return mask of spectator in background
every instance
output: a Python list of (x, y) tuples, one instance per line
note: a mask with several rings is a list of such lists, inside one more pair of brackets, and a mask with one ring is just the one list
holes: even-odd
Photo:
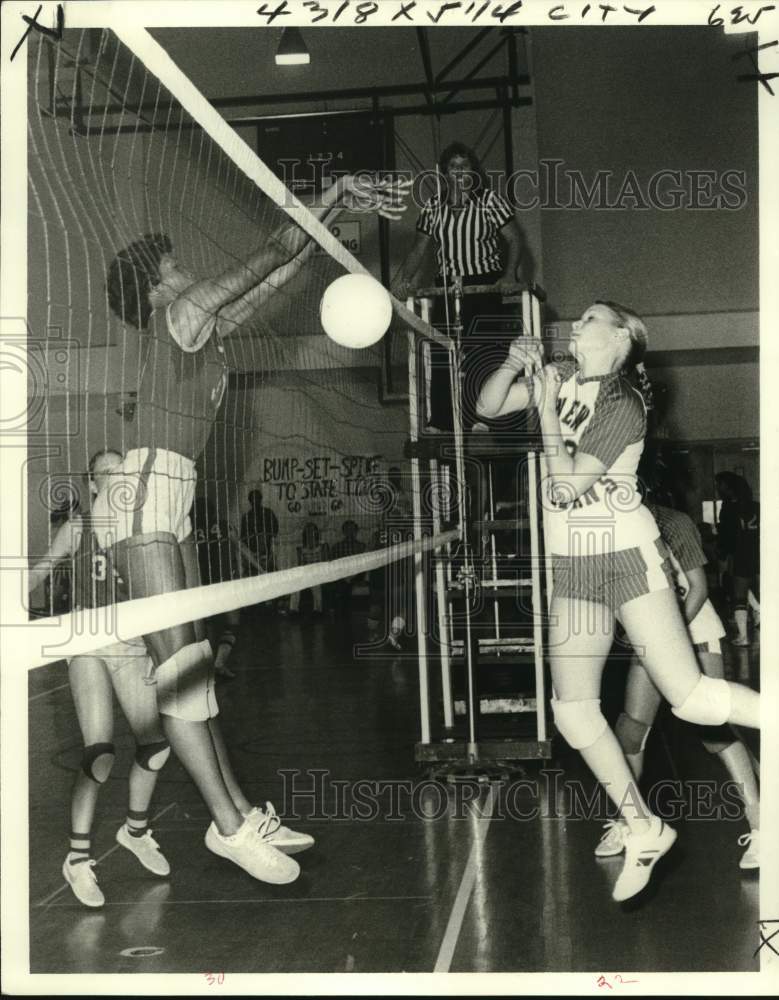
[[(342, 526), (342, 539), (334, 545), (331, 554), (331, 558), (338, 559), (363, 553), (366, 548), (366, 544), (358, 539), (359, 525), (353, 520), (346, 520)], [(353, 583), (365, 574), (356, 574), (337, 581), (330, 585), (328, 589), (328, 604), (330, 609), (336, 612), (343, 612), (349, 603), (352, 593)]]
[(263, 506), (263, 495), (261, 489), (257, 488), (249, 493), (248, 498), (251, 509), (242, 516), (240, 537), (256, 564), (253, 568), (255, 572), (274, 572), (276, 567), (274, 544), (279, 532), (278, 518), (270, 508)]
[[(425, 262), (435, 248), (437, 267), (436, 285), (450, 288), (455, 277), (461, 278), (465, 292), (461, 309), (463, 329), (463, 427), (470, 428), (476, 421), (475, 408), (482, 380), (504, 360), (512, 336), (516, 336), (516, 316), (512, 323), (500, 318), (511, 314), (513, 308), (504, 306), (501, 295), (517, 284), (523, 239), (511, 203), (491, 189), (475, 152), (463, 143), (453, 142), (444, 149), (438, 163), (439, 190), (426, 201), (418, 218), (416, 239), (392, 288), (396, 296), (403, 300), (417, 291)], [(442, 430), (453, 429), (447, 350), (432, 343), (431, 354), (430, 425)], [(453, 299), (440, 297), (435, 300), (432, 322), (437, 326), (454, 323)], [(495, 285), (495, 294), (467, 296), (467, 288), (476, 285)]]
[[(414, 571), (413, 556), (386, 564), (370, 573), (371, 604), (368, 622), (373, 635), (383, 622), (383, 641), (398, 651), (402, 650), (403, 637), (407, 633), (413, 605)], [(400, 467), (394, 466), (388, 470), (386, 509), (374, 537), (374, 548), (380, 548), (399, 544), (413, 539), (412, 504), (404, 489)]]
[(743, 477), (728, 471), (722, 471), (715, 476), (716, 487), (722, 502), (719, 518), (717, 542), (721, 573), (727, 572), (730, 577), (730, 591), (737, 634), (731, 641), (734, 646), (749, 646), (747, 630), (748, 615), (747, 604), (752, 605), (754, 626), (759, 628), (760, 520), (760, 506), (753, 498), (751, 487)]
[[(312, 522), (308, 522), (304, 526), (301, 539), (302, 544), (297, 547), (297, 553), (298, 565), (308, 565), (326, 560), (328, 556), (327, 545), (320, 542), (319, 528)], [(322, 585), (316, 585), (310, 588), (313, 598), (313, 612), (320, 615), (323, 609), (322, 600)], [(301, 591), (290, 594), (290, 613), (295, 614), (299, 613)]]

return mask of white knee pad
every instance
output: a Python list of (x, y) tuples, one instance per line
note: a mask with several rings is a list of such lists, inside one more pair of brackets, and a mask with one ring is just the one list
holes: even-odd
[(562, 701), (552, 698), (551, 702), (554, 719), (558, 730), (572, 748), (582, 750), (593, 745), (608, 727), (607, 722), (600, 709), (600, 699), (593, 699), (578, 701)]
[(702, 725), (721, 725), (728, 721), (731, 711), (731, 693), (729, 683), (723, 679), (701, 675), (696, 685), (681, 705), (672, 708), (673, 714), (682, 720)]

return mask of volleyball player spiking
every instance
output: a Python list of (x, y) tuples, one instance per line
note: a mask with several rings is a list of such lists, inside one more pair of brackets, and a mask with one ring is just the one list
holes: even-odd
[[(132, 598), (151, 596), (199, 585), (199, 575), (189, 516), (196, 483), (195, 462), (206, 445), (224, 394), (228, 373), (223, 340), (255, 315), (269, 297), (304, 264), (312, 248), (306, 233), (292, 221), (278, 228), (259, 251), (246, 261), (218, 275), (198, 280), (179, 264), (166, 234), (146, 236), (119, 253), (110, 266), (107, 281), (110, 306), (124, 322), (141, 332), (142, 364), (136, 406), (128, 434), (129, 446), (120, 470), (135, 500), (127, 509), (103, 507), (101, 520), (112, 524), (115, 559)], [(212, 652), (201, 622), (188, 622), (144, 636), (153, 661), (159, 708), (168, 740), (206, 802), (212, 821), (205, 835), (207, 849), (232, 861), (260, 880), (283, 883), (296, 879), (300, 867), (287, 855), (311, 846), (313, 838), (284, 828), (270, 805), (264, 810), (247, 801), (233, 773), (217, 717)], [(345, 177), (327, 190), (313, 214), (327, 222), (340, 207), (369, 208), (393, 218), (402, 210), (398, 187)]]

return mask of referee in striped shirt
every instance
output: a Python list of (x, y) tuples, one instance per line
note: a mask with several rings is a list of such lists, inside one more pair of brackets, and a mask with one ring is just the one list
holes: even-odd
[[(506, 329), (506, 310), (501, 297), (502, 291), (516, 283), (522, 243), (513, 208), (507, 200), (490, 189), (475, 153), (462, 143), (456, 142), (446, 147), (439, 160), (440, 188), (424, 205), (418, 219), (416, 240), (392, 289), (398, 298), (404, 299), (413, 294), (419, 286), (422, 269), (434, 247), (437, 261), (437, 285), (449, 288), (454, 277), (461, 276), (466, 290), (461, 309), (463, 328), (463, 420), (466, 430), (476, 421), (475, 405), (482, 379), (499, 365), (516, 330)], [(430, 425), (450, 431), (453, 426), (446, 351), (433, 345)], [(435, 299), (432, 321), (438, 327), (447, 323), (445, 299)], [(495, 285), (495, 294), (467, 296), (468, 285)], [(449, 323), (454, 320), (451, 298), (449, 304)]]

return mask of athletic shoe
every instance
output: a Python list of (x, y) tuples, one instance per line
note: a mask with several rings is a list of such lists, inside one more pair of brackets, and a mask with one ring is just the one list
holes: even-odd
[(212, 822), (205, 835), (205, 845), (212, 852), (235, 863), (246, 871), (253, 877), (261, 881), (273, 884), (285, 884), (293, 882), (300, 874), (299, 864), (262, 839), (252, 823), (245, 821), (237, 832), (231, 836), (222, 836)]
[(604, 826), (605, 831), (596, 847), (594, 852), (596, 857), (610, 857), (618, 855), (623, 852), (625, 844), (625, 837), (627, 836), (629, 828), (623, 820), (610, 820)]
[(147, 829), (143, 836), (133, 836), (124, 823), (117, 832), (116, 837), (117, 842), (132, 853), (147, 870), (160, 877), (167, 877), (170, 873), (170, 866), (167, 860), (161, 852), (158, 844), (152, 835), (151, 829)]
[(653, 867), (660, 858), (669, 851), (676, 839), (677, 833), (658, 817), (652, 816), (650, 830), (643, 834), (628, 833), (625, 837), (625, 862), (613, 890), (612, 897), (615, 901), (624, 901), (636, 895), (648, 884)]
[(747, 848), (739, 863), (739, 867), (744, 870), (750, 870), (760, 868), (760, 835), (759, 830), (753, 829), (748, 833), (744, 834), (738, 838), (738, 845)]
[(291, 830), (282, 824), (272, 803), (266, 802), (265, 810), (258, 806), (253, 807), (246, 818), (258, 832), (265, 843), (288, 855), (296, 854), (313, 846), (315, 842), (313, 837), (308, 834)]
[(731, 645), (738, 647), (746, 647), (750, 645), (750, 641), (748, 637), (744, 636), (735, 636), (730, 639)]
[(71, 887), (75, 896), (83, 905), (93, 908), (98, 908), (103, 906), (105, 902), (104, 896), (98, 885), (96, 875), (93, 870), (96, 863), (95, 859), (90, 859), (71, 864), (66, 857), (62, 870), (65, 880)]

